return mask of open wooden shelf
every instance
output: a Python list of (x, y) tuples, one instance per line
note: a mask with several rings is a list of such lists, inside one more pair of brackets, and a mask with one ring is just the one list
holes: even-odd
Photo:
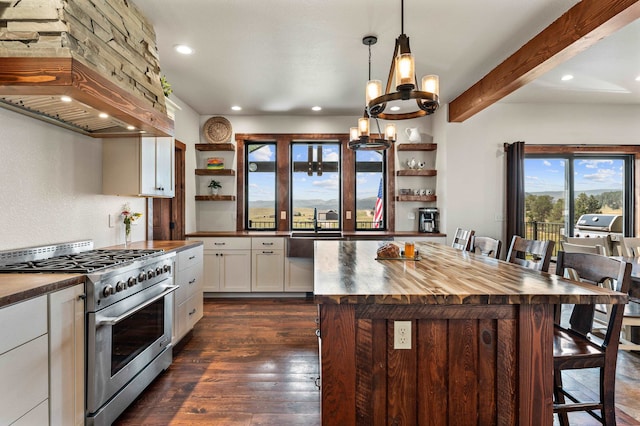
[(397, 176), (422, 176), (420, 177), (436, 176), (437, 174), (437, 170), (429, 169), (424, 169), (420, 170), (416, 169), (408, 169), (406, 170), (397, 170), (396, 173)]
[(226, 143), (216, 144), (206, 143), (208, 144), (195, 144), (195, 149), (199, 151), (235, 151), (235, 147), (234, 145), (230, 143)]
[(429, 143), (405, 143), (396, 145), (396, 151), (433, 151), (437, 149), (437, 144)]
[(209, 169), (195, 169), (195, 173), (196, 175), (207, 176), (235, 176), (235, 170), (231, 169), (221, 169), (217, 170)]
[(437, 200), (437, 197), (434, 195), (426, 196), (428, 195), (421, 196), (423, 195), (398, 195), (400, 196), (396, 196), (396, 201), (404, 201), (425, 202), (432, 202)]
[(196, 195), (195, 197), (196, 201), (234, 201), (236, 200), (236, 196), (234, 195)]

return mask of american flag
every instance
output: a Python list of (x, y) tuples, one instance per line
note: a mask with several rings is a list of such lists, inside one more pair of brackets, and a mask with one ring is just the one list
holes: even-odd
[(382, 222), (384, 206), (383, 201), (383, 179), (381, 178), (374, 211), (373, 220), (373, 228), (379, 228)]

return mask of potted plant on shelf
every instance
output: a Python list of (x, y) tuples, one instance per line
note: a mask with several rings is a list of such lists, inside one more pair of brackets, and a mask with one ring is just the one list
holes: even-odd
[(218, 195), (218, 192), (219, 190), (222, 186), (220, 182), (212, 179), (208, 186), (210, 188), (211, 194), (211, 195), (216, 196)]

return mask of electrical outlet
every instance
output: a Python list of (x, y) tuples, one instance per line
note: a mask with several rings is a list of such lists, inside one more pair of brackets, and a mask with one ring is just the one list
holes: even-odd
[(346, 220), (351, 220), (351, 211), (346, 211)]
[(411, 349), (411, 321), (394, 321), (394, 349)]
[(108, 224), (109, 228), (113, 228), (115, 227), (115, 223), (114, 216), (113, 214), (109, 214), (108, 217)]
[(408, 220), (415, 220), (415, 213), (411, 212), (409, 212), (408, 215)]

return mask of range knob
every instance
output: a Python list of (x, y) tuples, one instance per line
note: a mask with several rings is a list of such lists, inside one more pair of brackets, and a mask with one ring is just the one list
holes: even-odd
[(147, 279), (150, 279), (154, 277), (155, 275), (155, 271), (153, 270), (149, 270), (147, 273)]
[(134, 286), (137, 282), (136, 278), (134, 277), (130, 277), (127, 282), (128, 287), (130, 287)]
[(161, 266), (159, 267), (157, 267), (156, 270), (156, 275), (161, 275), (163, 272), (163, 270)]
[(113, 289), (111, 285), (108, 285), (104, 287), (102, 291), (102, 296), (106, 298), (107, 297), (109, 297), (112, 293), (113, 295)]
[(167, 264), (165, 265), (164, 266), (164, 272), (170, 272), (171, 270), (171, 266)]
[(140, 272), (139, 276), (138, 277), (138, 282), (141, 282), (146, 280), (146, 276), (145, 272)]
[(124, 290), (126, 287), (126, 286), (125, 282), (121, 281), (119, 281), (116, 283), (115, 290), (116, 292), (120, 292)]

